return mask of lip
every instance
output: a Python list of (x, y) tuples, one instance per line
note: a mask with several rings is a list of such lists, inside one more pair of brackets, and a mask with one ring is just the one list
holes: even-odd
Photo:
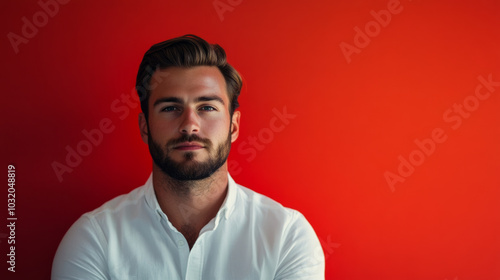
[(181, 150), (196, 150), (204, 148), (205, 147), (201, 144), (196, 142), (184, 142), (175, 146), (174, 149)]

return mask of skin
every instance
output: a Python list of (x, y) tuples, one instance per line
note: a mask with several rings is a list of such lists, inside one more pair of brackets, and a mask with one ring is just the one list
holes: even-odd
[[(169, 155), (177, 162), (181, 162), (188, 165), (206, 161), (210, 157), (215, 157), (216, 148), (227, 140), (230, 132), (231, 143), (237, 139), (239, 134), (240, 112), (236, 110), (231, 119), (229, 108), (230, 101), (227, 92), (225, 79), (216, 66), (198, 66), (189, 68), (172, 67), (158, 70), (154, 73), (151, 79), (151, 94), (149, 100), (149, 114), (147, 122), (143, 113), (139, 113), (139, 126), (142, 140), (147, 144), (150, 136), (165, 150), (169, 149)], [(153, 183), (156, 196), (161, 208), (175, 228), (183, 234), (191, 249), (200, 231), (209, 221), (215, 217), (227, 194), (228, 183), (227, 172), (227, 161), (220, 168), (209, 177), (202, 180), (178, 181), (168, 176), (153, 162)], [(188, 135), (195, 134), (204, 139), (209, 139), (213, 144), (211, 149), (202, 143), (195, 141), (187, 143), (176, 144), (171, 147), (164, 147), (169, 140), (177, 139), (184, 134)], [(184, 153), (193, 153), (192, 159), (187, 160)]]

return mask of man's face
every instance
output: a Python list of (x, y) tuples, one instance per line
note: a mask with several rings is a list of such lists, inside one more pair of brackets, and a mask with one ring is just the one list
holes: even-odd
[(208, 177), (221, 167), (227, 168), (226, 163), (231, 144), (238, 137), (239, 129), (239, 112), (234, 113), (232, 119), (229, 114), (229, 101), (224, 78), (217, 67), (205, 66), (199, 66), (190, 68), (171, 67), (166, 69), (156, 71), (151, 78), (151, 93), (149, 99), (149, 117), (147, 123), (142, 113), (139, 118), (141, 133), (144, 142), (148, 143), (150, 152), (154, 162), (164, 173), (177, 180), (200, 180)]

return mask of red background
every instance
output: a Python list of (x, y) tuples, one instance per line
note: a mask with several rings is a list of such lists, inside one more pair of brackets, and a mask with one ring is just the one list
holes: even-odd
[[(1, 12), (2, 110), (1, 165), (6, 173), (8, 163), (16, 166), (16, 273), (7, 272), (7, 228), (0, 227), (0, 271), (11, 279), (48, 279), (54, 253), (65, 232), (78, 217), (116, 196), (143, 184), (150, 172), (151, 162), (147, 147), (140, 139), (137, 124), (138, 104), (124, 105), (119, 96), (131, 94), (140, 60), (151, 44), (188, 33), (196, 34), (225, 48), (230, 61), (245, 79), (240, 99), (242, 118), (240, 139), (233, 145), (230, 160), (238, 167), (232, 169), (236, 181), (303, 213), (314, 227), (325, 249), (327, 279), (427, 279), (431, 280), (500, 279), (500, 181), (499, 170), (500, 148), (500, 86), (495, 86), (489, 97), (475, 104), (473, 96), (480, 76), (500, 82), (500, 2), (494, 0), (462, 1), (402, 0), (386, 26), (373, 25), (373, 11), (387, 10), (392, 1), (304, 1), (220, 0), (231, 8), (219, 15), (212, 1), (69, 1), (44, 23), (41, 15), (36, 34), (17, 46), (18, 54), (7, 36), (11, 32), (23, 37), (23, 16), (33, 23), (33, 16), (43, 8), (34, 0), (2, 2)], [(81, 130), (95, 130), (104, 118), (109, 118), (114, 128), (70, 173), (64, 173), (60, 183), (52, 166), (55, 161), (66, 165), (67, 146), (74, 149), (86, 139)], [(417, 165), (412, 174), (390, 187), (384, 175), (387, 171), (398, 175), (399, 155), (407, 160), (412, 152)], [(443, 130), (447, 140), (436, 144), (431, 154), (421, 159), (415, 141), (429, 138), (435, 127)], [(356, 26), (372, 35), (357, 51), (346, 58), (340, 47), (341, 41), (355, 47)], [(288, 113), (296, 116), (280, 131), (269, 130), (274, 110), (283, 111), (285, 106)], [(472, 109), (465, 118), (453, 112), (454, 122), (446, 121), (443, 116), (455, 104), (463, 104)], [(253, 159), (238, 146), (249, 145), (251, 137), (256, 137), (260, 148)], [(5, 182), (2, 201), (1, 224), (6, 223), (7, 187)], [(114, 104), (131, 110), (117, 114), (110, 108)]]

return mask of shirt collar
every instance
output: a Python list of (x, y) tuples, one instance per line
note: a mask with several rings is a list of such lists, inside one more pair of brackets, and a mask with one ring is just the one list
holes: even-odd
[(225, 219), (228, 219), (233, 211), (235, 206), (236, 201), (237, 185), (229, 173), (228, 174), (228, 189), (226, 197), (220, 209), (218, 214), (224, 212), (224, 215)]
[[(237, 185), (234, 180), (228, 172), (228, 188), (225, 200), (224, 201), (216, 216), (217, 223), (222, 214), (225, 219), (229, 218), (234, 209), (236, 201)], [(162, 216), (166, 216), (161, 209), (157, 200), (153, 186), (152, 173), (151, 173), (145, 184), (145, 199), (147, 204), (151, 209), (159, 214), (158, 217), (160, 220)]]
[(145, 199), (147, 204), (153, 211), (158, 213), (158, 218), (161, 219), (162, 217), (162, 211), (157, 200), (153, 186), (152, 172), (144, 185), (145, 189)]

